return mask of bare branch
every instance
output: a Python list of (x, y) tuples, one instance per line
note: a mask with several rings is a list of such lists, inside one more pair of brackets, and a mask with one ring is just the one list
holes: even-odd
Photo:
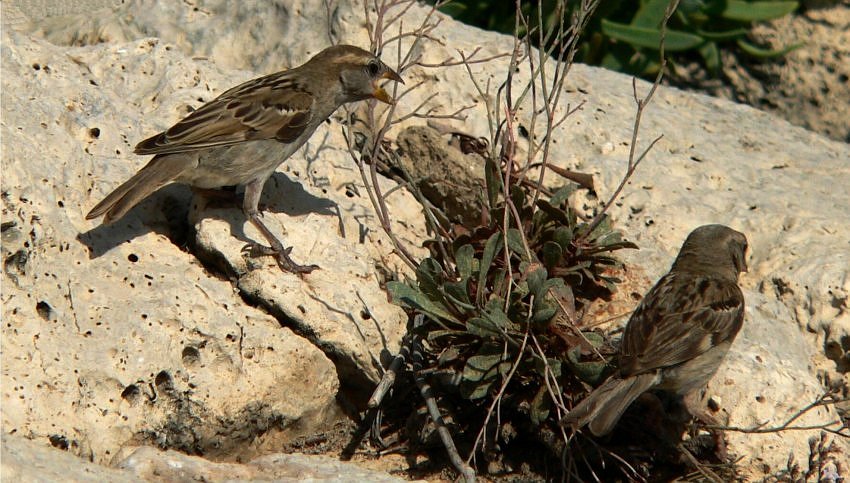
[[(412, 361), (415, 381), (425, 402), (430, 416), (437, 428), (438, 433), (452, 463), (461, 474), (467, 483), (475, 483), (475, 473), (468, 463), (463, 461), (459, 454), (448, 429), (442, 417), (431, 387), (422, 371), (424, 367), (425, 357), (422, 353), (420, 338), (415, 335), (411, 335)], [(416, 316), (420, 325), (425, 317), (421, 314)]]
[(631, 141), (627, 170), (619, 185), (612, 195), (595, 216), (584, 233), (579, 238), (578, 242), (583, 242), (605, 218), (605, 214), (620, 194), (625, 185), (634, 173), (640, 163), (663, 135), (657, 136), (636, 160), (635, 158), (637, 139), (644, 110), (651, 101), (661, 82), (666, 65), (665, 44), (668, 21), (678, 6), (678, 0), (672, 0), (667, 8), (664, 19), (661, 24), (660, 57), (660, 66), (655, 79), (647, 95), (642, 99), (638, 98), (635, 78), (632, 82), (633, 90), (633, 96), (637, 106)]
[[(505, 377), (497, 394), (493, 399), (489, 407), (483, 423), (477, 435), (469, 455), (465, 463), (469, 464), (473, 458), (486, 429), (495, 408), (501, 399), (508, 385), (519, 366), (525, 352), (529, 334), (529, 325), (526, 323), (526, 330), (521, 345), (514, 362), (509, 372)], [(530, 319), (531, 314), (529, 311), (528, 318)]]
[[(731, 426), (711, 425), (704, 426), (705, 429), (725, 431), (731, 431), (750, 434), (754, 434), (773, 433), (785, 431), (797, 431), (822, 430), (846, 438), (850, 438), (850, 433), (842, 432), (847, 429), (847, 426), (843, 425), (840, 419), (820, 424), (814, 425), (792, 426), (792, 423), (811, 410), (819, 407), (833, 405), (850, 400), (849, 398), (841, 399), (835, 399), (837, 392), (834, 390), (826, 392), (818, 397), (812, 402), (794, 413), (784, 422), (778, 426), (766, 427), (767, 421), (749, 428)], [(838, 429), (833, 428), (836, 425), (840, 425)]]
[(475, 57), (480, 51), (482, 47), (478, 46), (469, 55), (465, 55), (461, 50), (457, 50), (462, 59), (459, 60), (449, 57), (438, 63), (428, 63), (416, 62), (415, 65), (426, 68), (438, 68), (462, 65), (470, 65), (490, 62), (494, 60), (510, 56), (510, 53), (505, 53), (495, 54), (491, 56), (477, 59)]

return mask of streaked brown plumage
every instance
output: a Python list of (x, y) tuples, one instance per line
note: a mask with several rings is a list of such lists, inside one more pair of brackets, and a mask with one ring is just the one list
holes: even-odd
[(134, 153), (155, 155), (147, 165), (108, 195), (85, 216), (88, 220), (104, 215), (103, 223), (108, 224), (122, 217), (136, 204), (166, 184), (180, 182), (203, 190), (235, 185), (245, 186), (243, 209), (246, 216), (265, 237), (271, 247), (256, 247), (261, 254), (275, 256), (282, 269), (306, 274), (318, 267), (314, 265), (300, 266), (290, 259), (289, 252), (261, 221), (258, 206), (264, 184), (278, 166), (302, 146), (319, 126), (342, 104), (373, 98), (389, 103), (393, 100), (377, 82), (384, 78), (402, 83), (401, 77), (372, 54), (357, 47), (342, 45), (325, 49), (299, 67), (255, 79), (230, 89), (201, 107), (167, 130), (140, 142)]
[(706, 225), (695, 229), (686, 239), (670, 271), (649, 291), (633, 313), (625, 329), (619, 353), (619, 371), (585, 398), (562, 419), (561, 424), (578, 428), (587, 424), (593, 434), (599, 436), (609, 433), (632, 402), (643, 393), (651, 389), (660, 389), (679, 395), (685, 395), (704, 386), (716, 371), (740, 329), (744, 318), (744, 297), (738, 285), (738, 276), (746, 267), (747, 240), (743, 234), (722, 225)]

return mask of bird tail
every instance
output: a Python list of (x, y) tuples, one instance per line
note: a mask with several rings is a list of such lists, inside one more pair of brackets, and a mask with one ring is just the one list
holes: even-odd
[(105, 214), (103, 224), (109, 224), (122, 217), (139, 202), (163, 186), (172, 182), (192, 163), (191, 157), (183, 156), (179, 157), (171, 156), (155, 156), (151, 161), (132, 177), (109, 194), (86, 215), (86, 219), (92, 219)]
[(636, 398), (659, 382), (658, 375), (654, 373), (647, 373), (624, 379), (613, 377), (594, 390), (588, 397), (583, 400), (560, 420), (562, 425), (578, 428), (588, 425), (591, 433), (598, 437), (609, 433), (617, 423), (624, 412)]

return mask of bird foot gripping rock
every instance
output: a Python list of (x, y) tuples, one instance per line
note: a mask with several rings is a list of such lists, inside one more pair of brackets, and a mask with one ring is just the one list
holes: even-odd
[(284, 271), (300, 275), (303, 274), (308, 274), (315, 270), (321, 268), (316, 264), (305, 265), (301, 265), (295, 262), (289, 255), (292, 251), (292, 247), (287, 247), (279, 251), (271, 247), (256, 243), (249, 243), (243, 249), (244, 254), (252, 258), (256, 258), (266, 256), (271, 256), (275, 258), (279, 267)]

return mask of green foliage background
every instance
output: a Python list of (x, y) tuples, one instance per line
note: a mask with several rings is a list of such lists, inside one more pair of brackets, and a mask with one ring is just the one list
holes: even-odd
[[(735, 50), (756, 59), (764, 60), (781, 56), (802, 45), (797, 43), (775, 49), (764, 48), (749, 41), (749, 33), (755, 23), (782, 17), (795, 11), (799, 6), (798, 1), (750, 0), (682, 0), (668, 27), (665, 48), (670, 62), (698, 59), (709, 72), (716, 76), (720, 68), (720, 52), (725, 49)], [(660, 27), (669, 0), (602, 0), (582, 37), (576, 60), (583, 63), (602, 66), (617, 71), (647, 77), (653, 77), (659, 67), (658, 52), (661, 35)], [(512, 35), (515, 29), (515, 2), (503, 0), (454, 0), (440, 10), (465, 23)], [(538, 26), (538, 17), (542, 18), (545, 29), (558, 22), (560, 13), (570, 17), (578, 8), (580, 1), (567, 1), (566, 10), (558, 10), (559, 0), (522, 1), (521, 7), (525, 16), (533, 20), (530, 30)], [(537, 15), (538, 3), (542, 8), (542, 15)], [(526, 30), (521, 28), (519, 34), (524, 35)]]

